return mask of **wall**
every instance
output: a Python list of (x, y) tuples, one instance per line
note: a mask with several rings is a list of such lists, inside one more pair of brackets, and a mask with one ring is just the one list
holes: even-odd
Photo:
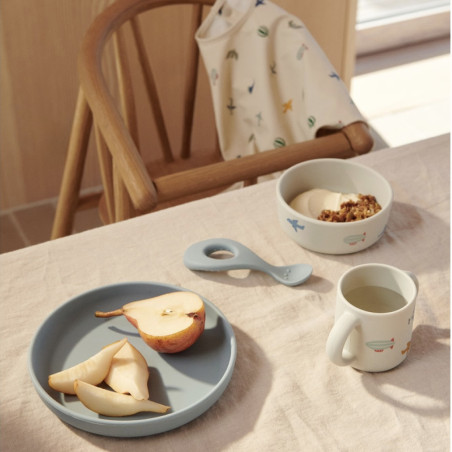
[[(93, 18), (113, 0), (1, 0), (0, 5), (0, 100), (0, 208), (5, 209), (57, 196), (69, 137), (78, 86), (76, 68), (76, 58), (81, 39)], [(354, 65), (354, 22), (356, 14), (356, 0), (275, 0), (274, 2), (302, 19), (323, 48), (346, 83), (350, 82)], [(180, 52), (180, 42), (169, 37), (186, 25), (186, 14), (167, 13), (160, 11), (157, 17), (146, 22), (146, 41), (159, 43), (151, 56), (157, 62), (164, 62), (171, 55)], [(211, 116), (210, 98), (208, 92), (203, 92), (197, 108), (199, 114), (197, 130), (193, 138), (194, 147), (203, 145), (214, 137), (215, 131), (202, 126), (204, 118)], [(164, 113), (169, 117), (180, 118), (179, 100), (181, 93), (180, 73), (174, 71), (171, 77), (163, 77), (160, 82), (167, 85), (170, 98)], [(99, 184), (94, 152), (89, 157), (84, 187), (91, 187)], [(172, 121), (171, 134), (172, 140), (177, 144), (179, 138), (177, 121)], [(139, 107), (145, 122), (147, 113)], [(153, 132), (151, 126), (148, 134), (153, 140)]]

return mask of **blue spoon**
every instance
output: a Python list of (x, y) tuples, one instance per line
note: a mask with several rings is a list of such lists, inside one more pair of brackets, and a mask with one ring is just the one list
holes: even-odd
[[(223, 271), (243, 269), (257, 270), (265, 273), (271, 276), (277, 281), (288, 286), (296, 286), (305, 282), (311, 275), (313, 270), (311, 265), (307, 264), (297, 264), (286, 266), (275, 266), (271, 265), (262, 259), (244, 245), (231, 239), (219, 238), (205, 240), (191, 245), (186, 251), (184, 255), (184, 263), (186, 267), (192, 270), (209, 271)], [(212, 257), (213, 253), (219, 252), (224, 251), (233, 255), (223, 259)]]

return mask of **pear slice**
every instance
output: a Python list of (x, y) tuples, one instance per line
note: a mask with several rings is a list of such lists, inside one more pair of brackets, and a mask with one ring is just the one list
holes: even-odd
[(75, 394), (74, 389), (74, 380), (81, 380), (95, 385), (101, 383), (105, 378), (109, 371), (113, 357), (123, 346), (127, 341), (127, 337), (103, 347), (101, 351), (88, 359), (72, 367), (50, 375), (48, 379), (49, 386), (58, 391), (68, 394)]
[(132, 415), (141, 412), (145, 412), (166, 413), (171, 407), (148, 400), (138, 400), (130, 395), (122, 394), (98, 387), (76, 379), (74, 383), (74, 391), (82, 403), (89, 409), (101, 415), (115, 417)]
[(147, 363), (142, 354), (133, 346), (128, 341), (113, 357), (110, 369), (104, 381), (116, 392), (125, 394), (128, 393), (138, 400), (144, 400), (149, 398), (148, 382), (149, 376), (149, 371)]
[(126, 304), (120, 309), (109, 312), (95, 312), (96, 317), (108, 318), (114, 316), (124, 315), (132, 325), (136, 327), (143, 340), (153, 349), (162, 353), (176, 353), (184, 350), (191, 346), (197, 340), (204, 330), (205, 324), (205, 310), (203, 301), (196, 293), (185, 291), (176, 291), (148, 299), (136, 301)]

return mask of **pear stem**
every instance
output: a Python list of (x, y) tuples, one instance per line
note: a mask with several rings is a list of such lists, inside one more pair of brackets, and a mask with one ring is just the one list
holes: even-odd
[(110, 317), (123, 315), (123, 308), (107, 312), (97, 311), (95, 312), (95, 316), (101, 318), (108, 318)]

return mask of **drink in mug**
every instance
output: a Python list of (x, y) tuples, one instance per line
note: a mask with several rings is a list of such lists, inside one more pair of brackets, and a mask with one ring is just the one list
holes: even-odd
[(364, 264), (349, 270), (339, 279), (336, 302), (335, 323), (328, 337), (326, 349), (328, 356), (333, 363), (340, 366), (349, 365), (357, 369), (370, 372), (377, 372), (392, 369), (404, 361), (410, 348), (416, 296), (418, 291), (418, 282), (413, 274), (385, 264)]

